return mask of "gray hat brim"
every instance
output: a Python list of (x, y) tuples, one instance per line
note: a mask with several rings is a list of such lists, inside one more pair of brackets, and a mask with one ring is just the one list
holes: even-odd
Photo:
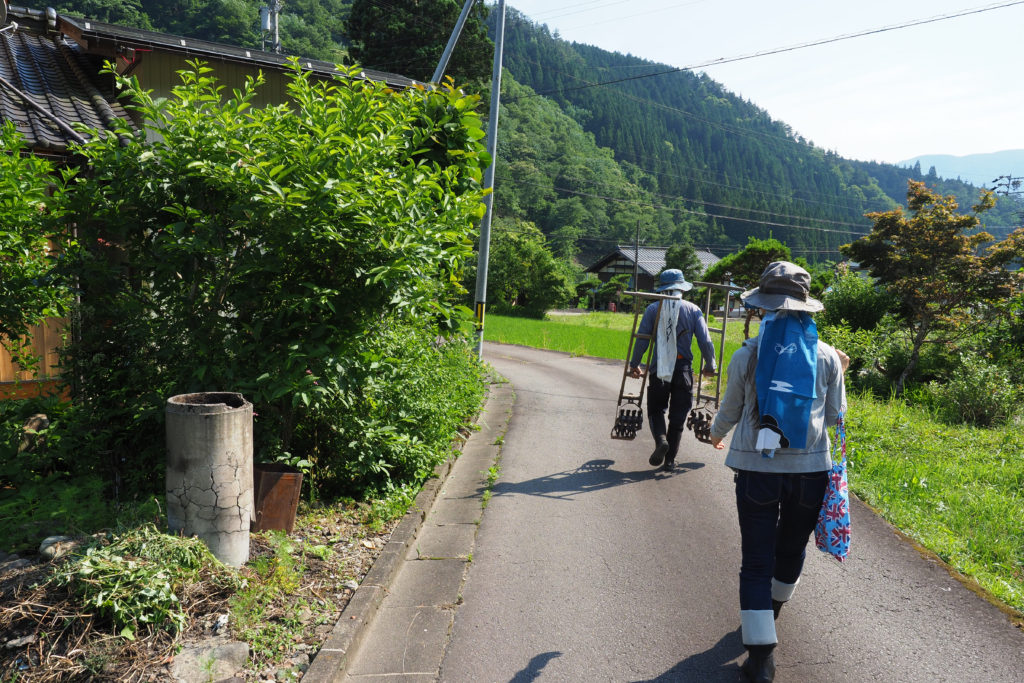
[(812, 313), (821, 311), (824, 307), (820, 301), (809, 296), (805, 301), (782, 294), (762, 294), (757, 287), (741, 294), (741, 299), (746, 305), (767, 310), (776, 310), (799, 311)]

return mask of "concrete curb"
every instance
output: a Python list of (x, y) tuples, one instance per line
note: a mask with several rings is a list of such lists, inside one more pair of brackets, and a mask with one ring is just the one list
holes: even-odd
[[(310, 683), (329, 683), (342, 680), (350, 661), (350, 655), (359, 649), (371, 623), (403, 563), (409, 547), (416, 537), (454, 465), (478, 431), (461, 443), (458, 454), (451, 455), (435, 469), (433, 477), (424, 483), (413, 504), (392, 533), (389, 541), (378, 557), (342, 612), (337, 622), (301, 679)], [(495, 397), (494, 384), (492, 383), (483, 407), (473, 421), (476, 426)]]

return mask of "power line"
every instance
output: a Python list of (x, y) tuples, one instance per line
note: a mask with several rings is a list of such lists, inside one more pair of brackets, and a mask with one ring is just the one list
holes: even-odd
[[(798, 220), (810, 221), (832, 225), (861, 228), (870, 227), (862, 223), (855, 223), (801, 215), (795, 215), (785, 214), (774, 211), (716, 203), (703, 199), (692, 198), (679, 195), (670, 195), (655, 193), (645, 190), (640, 190), (648, 195), (676, 201), (683, 201), (723, 209), (729, 209), (743, 211), (750, 213), (767, 215), (779, 218), (790, 218)], [(606, 183), (596, 183), (588, 179), (572, 177), (567, 177), (564, 179), (595, 187), (611, 187)]]
[[(759, 181), (748, 178), (741, 178), (754, 186), (760, 186), (780, 191), (774, 192), (718, 182), (688, 175), (678, 175), (646, 168), (632, 161), (626, 161), (633, 166), (650, 174), (683, 180), (690, 180), (699, 183), (760, 196), (795, 200), (811, 204), (817, 204), (827, 208), (844, 209), (855, 211), (861, 211), (863, 207), (834, 203), (822, 200), (800, 197), (795, 196), (802, 191), (794, 190), (788, 192), (789, 198), (785, 187), (764, 181)], [(661, 159), (632, 154), (618, 150), (614, 150), (617, 156), (629, 159), (642, 159), (646, 161), (654, 161), (674, 165), (670, 160)], [(720, 174), (721, 172), (708, 169), (693, 169), (697, 174), (702, 172)]]
[(576, 87), (537, 92), (532, 96), (540, 96), (598, 87), (674, 73), (694, 70), (803, 49), (920, 25), (932, 23), (1024, 4), (1024, 0), (1014, 0), (1010, 2), (1005, 2), (901, 23), (807, 42), (728, 58), (720, 58), (688, 66), (669, 69), (654, 73), (632, 76)]
[[(713, 128), (719, 128), (738, 135), (755, 135), (764, 137), (770, 141), (795, 145), (803, 149), (813, 147), (777, 133), (773, 134), (736, 128), (722, 123), (701, 118), (682, 109), (653, 101), (649, 99), (620, 92), (622, 96), (640, 103), (666, 109), (684, 116), (692, 118)], [(738, 186), (719, 183), (690, 176), (681, 176), (653, 170), (639, 165), (634, 162), (630, 162), (637, 168), (652, 174), (673, 178), (693, 180), (701, 183), (769, 196), (782, 196), (778, 193), (771, 193)], [(513, 59), (525, 61), (576, 80), (590, 83), (583, 78), (516, 54)], [(612, 149), (617, 156), (675, 165), (668, 159), (631, 154), (622, 150)], [(862, 207), (841, 204), (800, 197), (800, 201), (841, 209), (860, 211)], [(784, 187), (748, 178), (742, 179), (751, 184), (785, 190)], [(511, 104), (527, 97), (510, 97), (507, 101)], [(720, 171), (693, 169), (696, 173), (702, 172), (720, 174)], [(767, 123), (772, 123), (766, 112)]]
[(810, 230), (823, 233), (831, 233), (843, 235), (854, 235), (863, 236), (870, 233), (850, 230), (838, 230), (817, 227), (743, 218), (719, 214), (715, 214), (679, 207), (666, 206), (652, 203), (618, 198), (564, 188), (553, 185), (548, 185), (519, 180), (518, 183), (549, 188), (556, 191), (574, 195), (606, 200), (613, 202), (686, 213), (711, 218), (758, 224), (764, 226), (795, 229)]

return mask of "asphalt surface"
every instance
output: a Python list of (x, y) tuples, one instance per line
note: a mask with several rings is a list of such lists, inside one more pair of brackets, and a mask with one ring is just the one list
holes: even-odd
[[(724, 455), (686, 433), (673, 474), (657, 473), (646, 463), (652, 444), (646, 427), (634, 442), (609, 439), (623, 366), (619, 363), (485, 342), (485, 359), (510, 382), (493, 393), (481, 426), (407, 530), (408, 540), (396, 539), (395, 570), (365, 589), (375, 591), (374, 609), (343, 615), (338, 629), (356, 634), (317, 656), (308, 680), (496, 682), (559, 681), (736, 681), (744, 653), (740, 637), (738, 598), (739, 540), (730, 471), (722, 463)], [(1024, 634), (1006, 615), (963, 586), (939, 563), (919, 551), (864, 506), (854, 500), (851, 557), (843, 565), (810, 546), (802, 582), (778, 621), (777, 681), (1024, 682)], [(483, 508), (488, 467), (496, 461), (501, 471)]]

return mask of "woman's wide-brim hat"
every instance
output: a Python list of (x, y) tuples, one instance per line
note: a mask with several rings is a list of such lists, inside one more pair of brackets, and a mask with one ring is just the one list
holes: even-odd
[(761, 275), (758, 287), (745, 292), (740, 296), (744, 304), (751, 307), (769, 310), (799, 311), (813, 313), (823, 310), (823, 304), (809, 295), (810, 275), (806, 270), (790, 262), (777, 261), (770, 264)]
[(659, 277), (658, 284), (655, 288), (656, 293), (668, 290), (688, 291), (692, 289), (693, 284), (685, 280), (683, 272), (678, 269), (666, 269), (660, 273)]

